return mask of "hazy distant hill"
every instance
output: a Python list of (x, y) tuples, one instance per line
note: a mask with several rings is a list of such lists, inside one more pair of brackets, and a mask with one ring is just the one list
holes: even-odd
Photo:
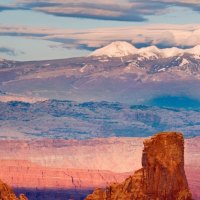
[(80, 103), (69, 101), (48, 100), (48, 101), (34, 103), (14, 102), (0, 103), (1, 137), (4, 138), (36, 137), (65, 138), (70, 139), (68, 138), (84, 139), (98, 137), (123, 136), (121, 137), (142, 136), (147, 136), (151, 135), (155, 132), (166, 130), (176, 130), (184, 132), (186, 136), (192, 136), (199, 135), (200, 127), (200, 118), (199, 120), (200, 109), (192, 108), (188, 110), (183, 108), (169, 108), (150, 106), (134, 106), (119, 103), (99, 102), (92, 102)]

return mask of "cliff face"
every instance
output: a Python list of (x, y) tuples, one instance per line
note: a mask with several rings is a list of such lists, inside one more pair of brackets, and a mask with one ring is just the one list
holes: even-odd
[(110, 171), (103, 170), (75, 169), (61, 168), (51, 167), (47, 167), (39, 165), (26, 161), (4, 160), (5, 161), (0, 160), (0, 176), (1, 180), (12, 186), (16, 188), (47, 189), (72, 189), (87, 190), (91, 188), (104, 187), (110, 183), (116, 182), (120, 183), (132, 173), (114, 173)]
[(15, 194), (11, 188), (6, 184), (1, 181), (0, 182), (0, 199), (3, 200), (28, 200), (26, 196), (22, 194), (21, 193), (18, 199)]
[(142, 166), (143, 166), (140, 170), (136, 171), (134, 175), (129, 177), (121, 184), (113, 184), (104, 190), (100, 189), (95, 190), (92, 194), (87, 197), (86, 200), (152, 200), (192, 200), (192, 196), (189, 190), (187, 181), (184, 169), (184, 140), (182, 134), (173, 132), (169, 133), (166, 132), (157, 134), (151, 138), (144, 141), (144, 148), (142, 158)]

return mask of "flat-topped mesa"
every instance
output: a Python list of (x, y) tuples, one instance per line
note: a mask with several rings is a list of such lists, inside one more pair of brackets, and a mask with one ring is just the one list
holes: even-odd
[(4, 183), (0, 180), (0, 200), (28, 200), (28, 199), (24, 194), (20, 194), (19, 198), (17, 198), (15, 194), (11, 188), (6, 184)]
[(189, 189), (184, 169), (184, 139), (182, 134), (174, 132), (164, 132), (155, 135), (151, 138), (144, 141), (144, 148), (142, 158), (142, 164), (143, 168), (135, 172), (135, 174), (126, 179), (123, 183), (119, 184), (116, 183), (106, 188), (106, 190), (99, 189), (95, 190), (93, 194), (89, 195), (85, 200), (192, 200), (192, 196)]

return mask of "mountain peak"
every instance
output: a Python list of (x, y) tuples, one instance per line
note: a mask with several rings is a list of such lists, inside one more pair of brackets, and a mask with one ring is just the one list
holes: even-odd
[(139, 48), (137, 53), (140, 55), (149, 59), (149, 58), (153, 57), (157, 58), (161, 56), (161, 51), (158, 47), (154, 46), (148, 46), (150, 47), (145, 47), (140, 49)]
[(111, 43), (106, 46), (96, 50), (92, 53), (91, 52), (90, 56), (94, 56), (99, 57), (97, 56), (117, 57), (122, 57), (132, 55), (138, 55), (144, 57), (148, 59), (153, 58), (160, 58), (158, 57), (165, 58), (177, 56), (180, 56), (186, 53), (189, 54), (195, 55), (196, 56), (200, 56), (200, 45), (194, 46), (193, 48), (185, 49), (174, 47), (169, 48), (161, 49), (155, 46), (150, 46), (141, 48), (137, 48), (135, 47), (131, 44), (125, 41), (116, 41)]
[(135, 54), (137, 53), (137, 49), (131, 44), (125, 41), (116, 41), (111, 43), (106, 46), (96, 50), (92, 53), (91, 52), (90, 56), (100, 56), (117, 57), (122, 57)]
[(187, 49), (186, 52), (187, 53), (196, 55), (200, 55), (200, 45), (198, 45), (190, 49)]

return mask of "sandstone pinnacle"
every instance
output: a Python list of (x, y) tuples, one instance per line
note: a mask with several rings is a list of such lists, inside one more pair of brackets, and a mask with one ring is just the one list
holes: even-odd
[(189, 189), (184, 169), (184, 139), (182, 133), (172, 132), (162, 132), (164, 133), (159, 133), (148, 139), (144, 141), (144, 147), (142, 157), (142, 168), (135, 172), (134, 175), (127, 178), (122, 184), (114, 183), (105, 189), (98, 189), (93, 192), (93, 194), (88, 195), (85, 200), (192, 200), (192, 196)]

